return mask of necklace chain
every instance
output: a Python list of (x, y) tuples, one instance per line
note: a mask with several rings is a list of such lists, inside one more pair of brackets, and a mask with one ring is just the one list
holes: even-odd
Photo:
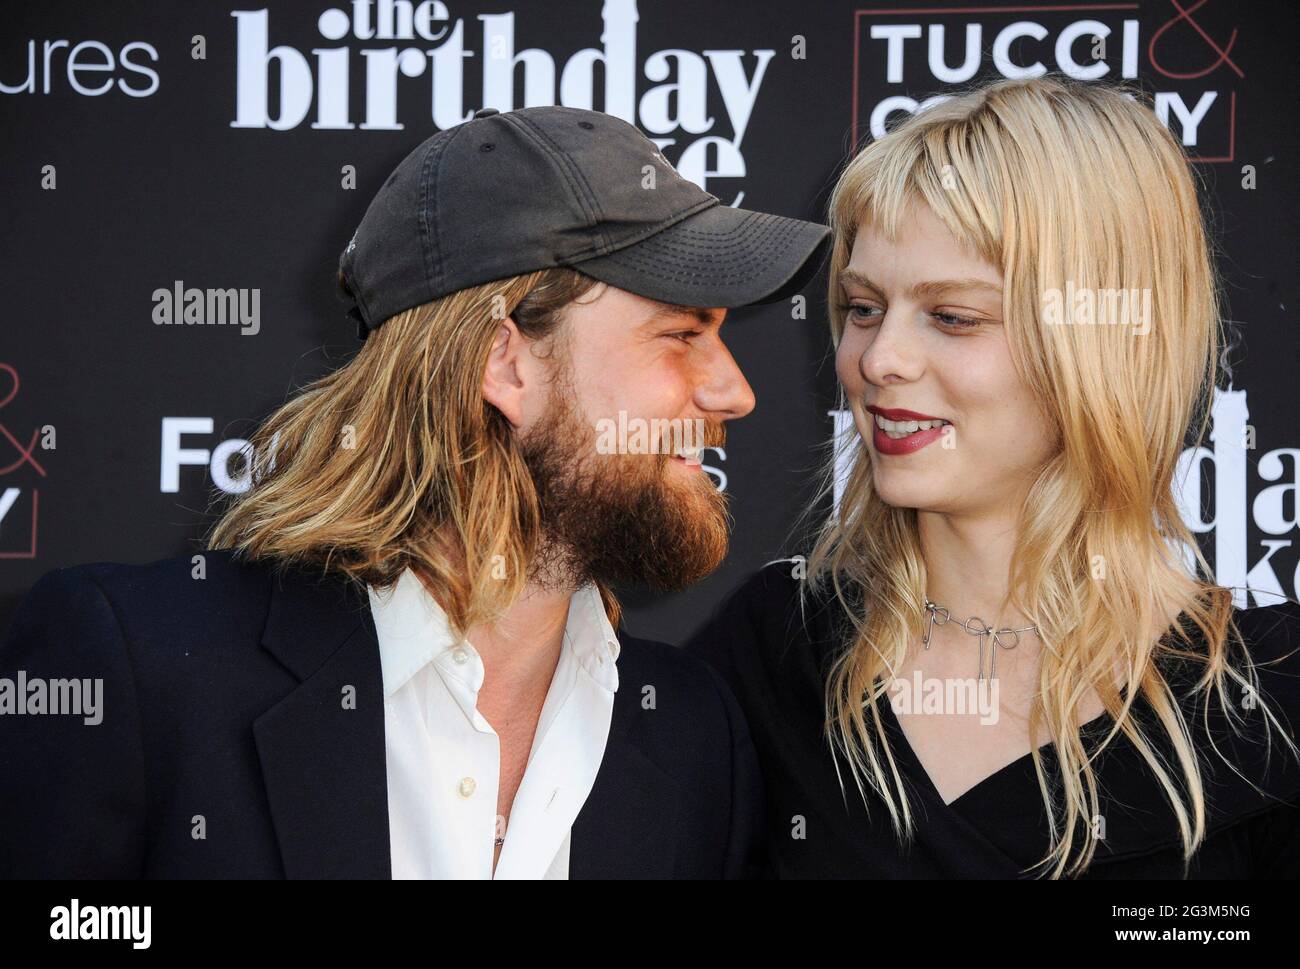
[(994, 629), (982, 618), (973, 616), (962, 622), (954, 619), (946, 608), (940, 607), (925, 597), (925, 609), (928, 619), (923, 639), (924, 649), (929, 650), (934, 626), (955, 622), (968, 633), (979, 638), (979, 658), (978, 673), (980, 681), (984, 679), (984, 639), (990, 639), (989, 679), (996, 678), (996, 654), (999, 647), (1005, 650), (1015, 649), (1019, 645), (1020, 633), (1032, 631), (1036, 636), (1039, 628), (1034, 624), (1016, 628), (1007, 627)]

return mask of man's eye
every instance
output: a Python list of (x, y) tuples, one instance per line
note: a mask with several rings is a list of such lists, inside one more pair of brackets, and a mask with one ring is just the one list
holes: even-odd
[(672, 338), (681, 340), (683, 342), (689, 342), (690, 338), (697, 336), (703, 331), (695, 330), (686, 330), (684, 331), (676, 331), (664, 335)]

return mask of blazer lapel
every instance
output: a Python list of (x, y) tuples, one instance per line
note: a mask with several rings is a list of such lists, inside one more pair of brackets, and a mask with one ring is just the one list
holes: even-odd
[(271, 605), (261, 644), (301, 681), (299, 687), (253, 722), (255, 739), (286, 876), (294, 879), (391, 878), (382, 679), (378, 643), (365, 590), (340, 577), (318, 579), (298, 571), (273, 574)]
[(636, 740), (635, 721), (642, 715), (640, 685), (649, 679), (635, 671), (636, 645), (621, 628), (617, 632), (623, 648), (619, 661), (620, 688), (616, 694), (609, 741), (593, 788), (572, 828), (569, 874), (571, 879), (665, 879), (673, 877), (678, 829), (679, 795), (677, 783), (642, 752)]
[[(365, 591), (339, 577), (319, 578), (287, 570), (273, 577), (270, 609), (261, 645), (300, 680), (299, 687), (253, 722), (254, 735), (286, 875), (294, 879), (391, 878), (383, 692), (378, 640)], [(628, 649), (619, 659), (622, 687), (616, 695), (609, 740), (595, 783), (572, 829), (570, 879), (669, 879), (674, 871), (679, 803), (677, 783), (641, 751), (634, 724), (642, 712), (636, 683), (647, 679), (634, 672), (635, 645), (620, 627), (618, 636)]]

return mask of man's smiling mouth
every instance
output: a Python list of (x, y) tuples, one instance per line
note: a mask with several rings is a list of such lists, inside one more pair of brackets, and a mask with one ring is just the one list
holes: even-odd
[(700, 447), (677, 447), (673, 455), (673, 459), (680, 462), (689, 467), (693, 467), (698, 468), (702, 466), (704, 448)]

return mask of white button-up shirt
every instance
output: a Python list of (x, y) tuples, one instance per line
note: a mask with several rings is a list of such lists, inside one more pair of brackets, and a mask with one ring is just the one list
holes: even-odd
[(593, 785), (607, 743), (618, 679), (616, 663), (620, 648), (596, 587), (588, 583), (571, 597), (560, 655), (539, 719), (526, 769), (513, 802), (507, 832), (496, 816), (500, 766), (499, 736), (477, 709), (477, 698), (484, 679), (484, 663), (471, 643), (452, 635), (445, 612), (409, 569), (389, 592), (368, 591), (379, 642), (385, 702), (385, 737), (392, 873), (394, 879), (429, 878), (491, 879), (495, 837), (505, 836), (495, 878), (562, 879), (568, 878), (570, 830)]

